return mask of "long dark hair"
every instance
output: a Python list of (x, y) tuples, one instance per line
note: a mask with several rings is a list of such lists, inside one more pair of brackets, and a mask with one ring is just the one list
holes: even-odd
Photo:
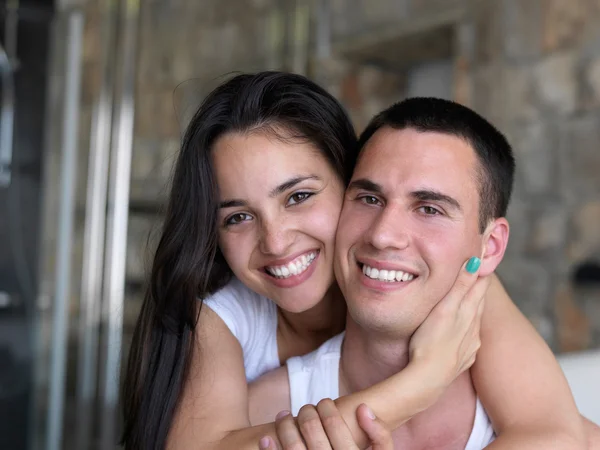
[(216, 139), (228, 132), (245, 132), (257, 130), (274, 133), (281, 129), (303, 138), (316, 145), (345, 183), (349, 180), (356, 158), (356, 137), (348, 116), (338, 101), (323, 89), (303, 76), (278, 72), (237, 75), (218, 87), (207, 96), (187, 127), (176, 164), (162, 232), (153, 261), (149, 283), (133, 337), (123, 388), (124, 431), (122, 441), (127, 449), (161, 449), (165, 447), (167, 437), (193, 355), (192, 342), (202, 300), (225, 284), (232, 275), (218, 247), (217, 232), (218, 191), (211, 165), (210, 150)]

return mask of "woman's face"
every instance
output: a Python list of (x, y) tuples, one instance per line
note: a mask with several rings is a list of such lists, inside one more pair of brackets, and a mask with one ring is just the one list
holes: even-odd
[(283, 141), (267, 134), (257, 133), (232, 133), (224, 135), (216, 141), (212, 151), (213, 163), (219, 190), (218, 232), (220, 249), (236, 277), (254, 291), (272, 300), (285, 310), (296, 313), (306, 311), (321, 301), (334, 280), (333, 270), (334, 242), (338, 220), (342, 207), (344, 188), (342, 181), (316, 147), (307, 142), (292, 139)]

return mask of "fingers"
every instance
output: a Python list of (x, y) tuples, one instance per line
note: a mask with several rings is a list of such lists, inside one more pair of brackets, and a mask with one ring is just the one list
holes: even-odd
[(259, 445), (260, 450), (277, 450), (277, 446), (273, 440), (270, 436), (265, 436), (260, 440)]
[[(317, 409), (312, 405), (305, 405), (300, 410), (296, 419), (287, 411), (282, 411), (277, 415), (275, 423), (277, 434), (283, 450), (332, 450), (328, 437), (323, 427), (322, 420)], [(339, 439), (343, 439), (343, 431), (339, 430), (339, 423), (335, 420), (336, 412), (345, 427), (345, 423), (335, 407), (326, 409), (324, 416), (334, 434)], [(267, 437), (260, 441), (260, 445), (268, 444)], [(356, 447), (343, 446), (338, 448), (351, 449)], [(272, 447), (265, 447), (266, 450)]]
[(490, 284), (491, 277), (487, 276), (478, 280), (476, 284), (472, 290), (472, 294), (474, 297), (477, 305), (477, 309), (474, 317), (474, 321), (477, 328), (477, 332), (478, 334), (481, 325), (481, 321), (485, 307), (485, 295)]
[(361, 404), (357, 410), (357, 419), (360, 426), (370, 439), (372, 450), (393, 450), (393, 442), (391, 433), (381, 420), (378, 419), (367, 405)]
[(491, 277), (485, 277), (478, 280), (473, 288), (467, 294), (461, 306), (461, 312), (465, 320), (470, 321), (469, 328), (465, 336), (463, 344), (466, 358), (460, 368), (458, 374), (470, 368), (474, 364), (477, 353), (481, 345), (481, 339), (480, 335), (482, 315), (485, 309), (485, 293), (489, 284)]
[(481, 260), (476, 257), (472, 257), (464, 263), (458, 274), (454, 284), (446, 298), (448, 298), (452, 303), (459, 304), (475, 283), (477, 281), (479, 268), (481, 264)]
[(486, 293), (490, 285), (492, 277), (490, 276), (486, 276), (482, 277), (478, 277), (471, 287), (464, 295), (464, 299), (462, 303), (468, 307), (473, 308), (474, 314), (477, 312), (477, 307), (483, 302)]
[(277, 436), (283, 450), (307, 450), (302, 439), (300, 432), (293, 417), (289, 411), (282, 411), (276, 416), (275, 427), (276, 425)]
[(354, 449), (358, 450), (353, 437), (347, 425), (334, 402), (330, 399), (322, 399), (317, 405), (317, 410), (320, 417), (320, 420), (327, 434), (328, 441), (333, 449), (340, 450), (350, 450)]
[(331, 450), (331, 446), (329, 442), (328, 436), (325, 432), (320, 414), (313, 405), (305, 405), (299, 411), (297, 419), (297, 423), (307, 448), (310, 450)]
[(458, 311), (458, 315), (464, 323), (468, 323), (469, 327), (472, 331), (472, 335), (476, 335), (478, 341), (482, 316), (485, 308), (485, 296), (491, 281), (491, 276), (486, 276), (484, 277), (479, 277), (470, 290), (465, 295), (459, 305)]

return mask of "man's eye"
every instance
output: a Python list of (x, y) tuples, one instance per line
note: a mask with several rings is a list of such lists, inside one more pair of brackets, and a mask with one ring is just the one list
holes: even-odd
[(424, 214), (429, 215), (441, 215), (441, 212), (437, 209), (433, 207), (429, 206), (423, 206), (419, 208)]
[(360, 197), (360, 200), (364, 203), (370, 205), (375, 205), (380, 204), (380, 202), (378, 198), (373, 196), (367, 196), (369, 195)]
[(251, 220), (252, 218), (249, 214), (243, 213), (237, 213), (233, 215), (228, 217), (225, 222), (226, 225), (234, 225), (242, 223)]
[(303, 202), (313, 195), (315, 195), (313, 193), (305, 192), (298, 192), (291, 195), (288, 200), (287, 206), (298, 204)]

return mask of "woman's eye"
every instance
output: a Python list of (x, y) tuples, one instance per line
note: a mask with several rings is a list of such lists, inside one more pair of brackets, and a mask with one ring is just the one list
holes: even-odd
[(299, 193), (295, 193), (290, 196), (288, 202), (288, 206), (301, 203), (306, 200), (313, 195), (312, 193), (304, 192), (297, 192)]
[(243, 213), (237, 213), (233, 215), (226, 219), (226, 225), (234, 225), (239, 224), (252, 219), (252, 218), (249, 214)]
[(423, 206), (419, 208), (424, 214), (429, 215), (440, 215), (441, 213), (439, 210), (433, 207), (429, 206)]
[(380, 203), (379, 199), (377, 197), (371, 196), (363, 196), (359, 198), (364, 203), (370, 205), (376, 205)]

